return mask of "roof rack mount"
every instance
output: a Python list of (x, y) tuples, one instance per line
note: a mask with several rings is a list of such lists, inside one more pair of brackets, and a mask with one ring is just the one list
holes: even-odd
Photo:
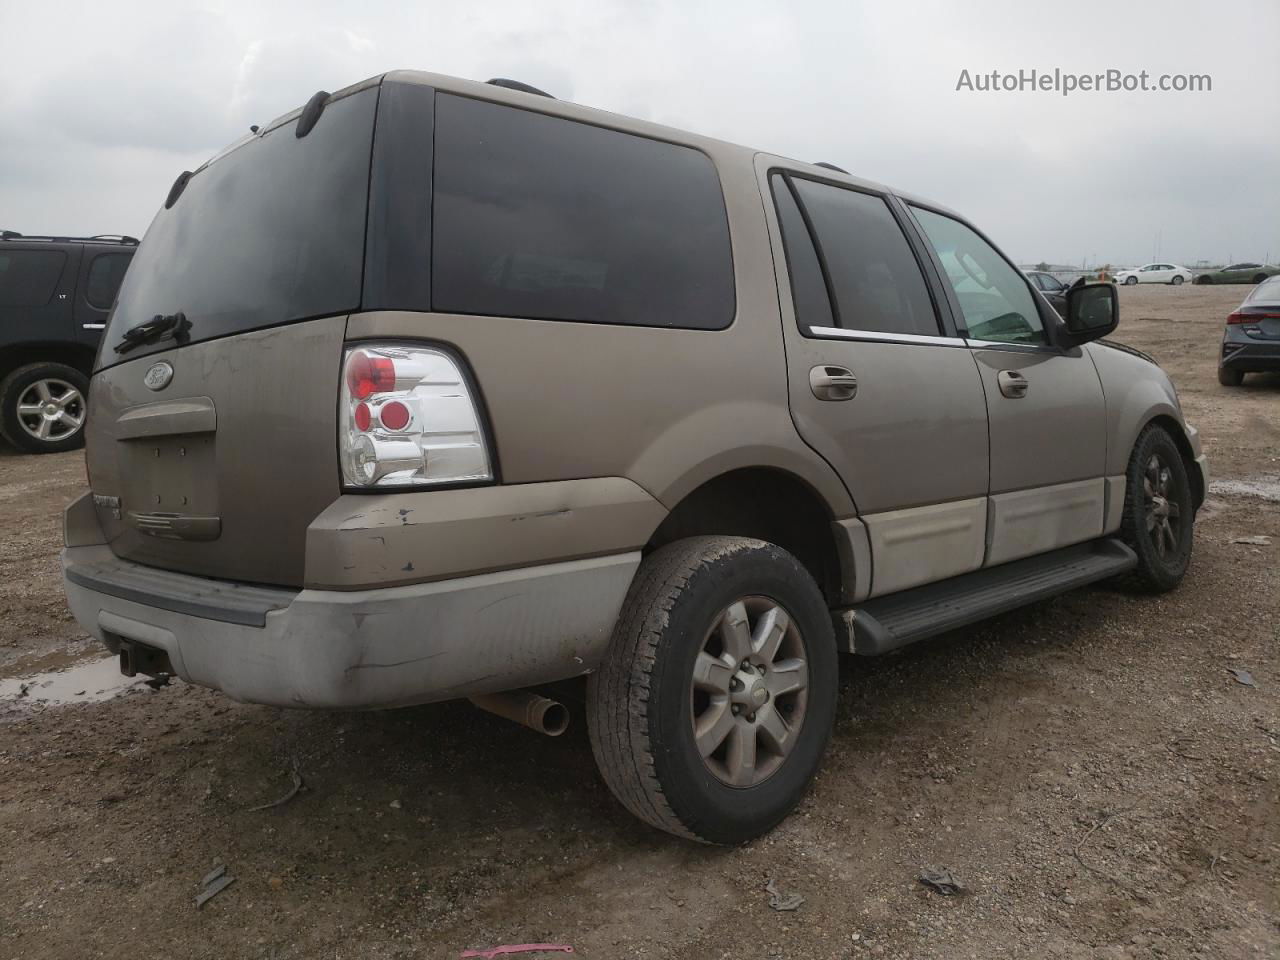
[(109, 243), (123, 245), (138, 245), (139, 240), (132, 236), (120, 234), (104, 234), (89, 236), (51, 235), (25, 235), (16, 231), (2, 230), (0, 234), (0, 240), (19, 240), (26, 241), (59, 242)]

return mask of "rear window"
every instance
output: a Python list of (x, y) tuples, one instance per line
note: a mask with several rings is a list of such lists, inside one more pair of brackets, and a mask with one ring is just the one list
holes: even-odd
[(718, 330), (730, 324), (735, 310), (731, 253), (725, 207), (718, 177), (708, 157), (693, 149), (524, 110), (442, 94), (436, 99), (431, 307), (442, 312)]
[(314, 128), (301, 140), (295, 135), (296, 119), (250, 140), (196, 172), (171, 208), (160, 210), (128, 269), (105, 336), (101, 363), (129, 359), (173, 344), (146, 345), (120, 358), (112, 349), (126, 329), (160, 314), (185, 313), (193, 342), (290, 321), (351, 311), (360, 305), (370, 156), (378, 90), (369, 88), (328, 103)]
[(55, 250), (9, 250), (0, 252), (0, 307), (32, 307), (45, 305), (52, 299), (67, 256), (64, 252)]
[(85, 291), (85, 298), (91, 306), (104, 310), (109, 309), (114, 301), (132, 256), (128, 253), (110, 253), (97, 255), (90, 264)]

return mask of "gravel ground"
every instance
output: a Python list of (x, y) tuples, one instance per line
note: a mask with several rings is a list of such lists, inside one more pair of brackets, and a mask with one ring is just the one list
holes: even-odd
[[(1217, 485), (1200, 519), (1191, 571), (1179, 591), (1155, 598), (1089, 588), (874, 661), (845, 661), (836, 734), (816, 787), (794, 816), (765, 839), (731, 850), (702, 848), (652, 832), (612, 802), (594, 771), (579, 708), (569, 735), (551, 741), (457, 703), (370, 714), (313, 714), (242, 705), (192, 686), (136, 687), (108, 702), (38, 707), (25, 698), (0, 703), (0, 958), (434, 958), (504, 942), (559, 941), (592, 958), (1124, 957), (1280, 957), (1280, 376), (1253, 379), (1237, 390), (1217, 385), (1214, 365), (1222, 318), (1243, 297), (1244, 287), (1123, 289), (1121, 339), (1153, 354), (1173, 374), (1189, 417), (1201, 427)], [(64, 610), (58, 569), (59, 511), (84, 485), (81, 456), (25, 457), (0, 451), (0, 677), (10, 678), (99, 656)], [(192, 904), (202, 876), (222, 862), (237, 881), (199, 911)], [(950, 869), (964, 890), (944, 898), (916, 880), (924, 868)], [(794, 913), (770, 910), (766, 883), (805, 899)], [(290, 793), (296, 768), (305, 786), (286, 804), (253, 810)], [(1232, 543), (1242, 535), (1270, 537), (1266, 546)], [(1228, 668), (1248, 670), (1255, 686), (1240, 684)]]

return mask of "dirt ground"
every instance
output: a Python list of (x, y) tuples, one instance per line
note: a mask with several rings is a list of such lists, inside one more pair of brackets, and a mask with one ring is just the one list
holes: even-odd
[[(816, 786), (799, 810), (770, 836), (735, 850), (702, 848), (654, 832), (627, 816), (596, 777), (579, 708), (569, 734), (552, 741), (458, 703), (371, 714), (315, 714), (249, 706), (179, 683), (157, 691), (141, 686), (107, 702), (38, 707), (25, 698), (0, 703), (0, 958), (435, 958), (502, 943), (561, 942), (587, 958), (1164, 957), (1280, 957), (1280, 376), (1253, 378), (1238, 390), (1218, 386), (1214, 367), (1222, 320), (1244, 295), (1244, 287), (1126, 288), (1119, 339), (1152, 353), (1173, 375), (1189, 418), (1200, 426), (1218, 482), (1199, 520), (1192, 568), (1179, 591), (1152, 599), (1095, 587), (873, 661), (846, 660), (836, 733)], [(0, 454), (0, 676), (6, 679), (99, 656), (64, 609), (57, 558), (60, 510), (84, 485), (82, 456), (24, 457)], [(222, 862), (237, 881), (198, 912), (192, 902), (202, 876)], [(942, 898), (916, 880), (923, 868), (949, 868), (965, 892)], [(771, 911), (765, 885), (805, 898), (796, 912)], [(283, 806), (252, 810), (289, 793), (294, 764), (305, 787)], [(1232, 543), (1242, 535), (1270, 536), (1270, 546)], [(1227, 668), (1249, 670), (1255, 686), (1242, 685)]]

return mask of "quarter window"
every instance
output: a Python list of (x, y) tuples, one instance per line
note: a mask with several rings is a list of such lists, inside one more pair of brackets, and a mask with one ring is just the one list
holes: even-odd
[(432, 275), (432, 308), (442, 312), (705, 329), (728, 327), (735, 312), (733, 272), (726, 211), (718, 177), (708, 157), (697, 150), (573, 121), (442, 93), (436, 101)]
[(1015, 268), (975, 231), (955, 219), (914, 206), (913, 211), (936, 253), (960, 304), (970, 338), (989, 341), (1034, 344), (1045, 343), (1043, 324), (1027, 282)]
[(90, 265), (85, 292), (85, 298), (91, 306), (101, 310), (108, 310), (113, 304), (129, 263), (132, 258), (132, 254), (112, 253), (97, 255)]
[(937, 316), (918, 262), (884, 197), (793, 177), (795, 189), (813, 227), (835, 301), (836, 325), (848, 329), (878, 333), (937, 336), (940, 332)]
[(820, 264), (808, 229), (787, 181), (781, 175), (773, 175), (771, 183), (781, 228), (795, 312), (799, 326), (806, 331), (812, 327), (835, 327), (830, 300)]
[(33, 307), (46, 305), (51, 300), (62, 272), (66, 257), (65, 252), (54, 250), (11, 250), (0, 252), (0, 307)]

